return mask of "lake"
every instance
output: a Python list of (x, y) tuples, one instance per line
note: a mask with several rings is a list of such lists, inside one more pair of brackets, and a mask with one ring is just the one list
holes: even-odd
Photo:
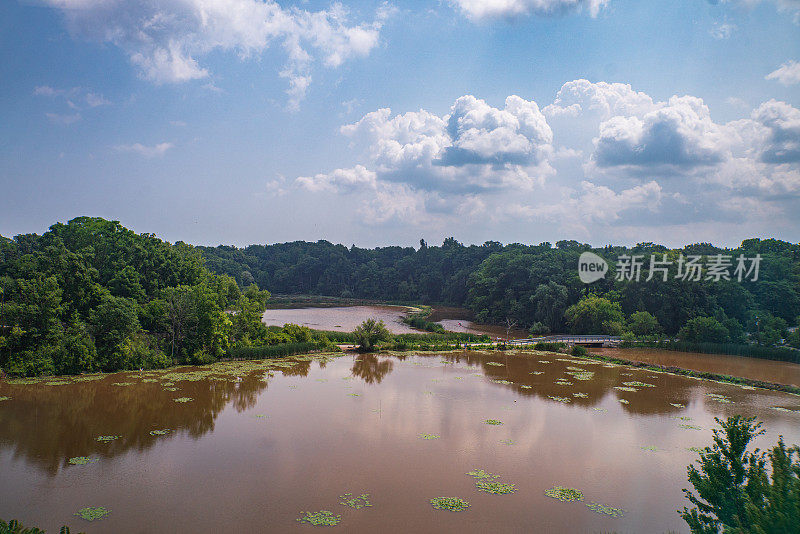
[[(800, 397), (578, 359), (551, 353), (464, 352), (420, 355), (346, 355), (258, 362), (227, 362), (208, 366), (14, 383), (0, 380), (0, 433), (0, 516), (57, 532), (60, 524), (69, 524), (74, 532), (312, 532), (315, 527), (297, 521), (303, 511), (328, 510), (341, 517), (340, 532), (687, 532), (676, 511), (687, 503), (680, 490), (687, 486), (686, 466), (698, 456), (688, 448), (709, 445), (715, 418), (738, 414), (758, 416), (768, 431), (755, 444), (765, 449), (782, 433), (789, 444), (800, 443)], [(515, 493), (498, 495), (479, 491), (468, 472), (477, 469), (498, 475), (496, 481), (515, 485)], [(428, 501), (441, 496), (464, 498), (471, 506), (460, 513), (434, 509)], [(576, 488), (584, 494), (584, 502), (562, 502), (544, 495), (553, 486)], [(72, 515), (87, 506), (110, 508), (108, 517), (91, 523)], [(372, 506), (356, 509), (341, 504), (344, 494), (367, 495)], [(625, 511), (621, 518), (600, 514), (586, 506), (594, 502)], [(88, 457), (86, 465), (69, 464), (74, 457)]]

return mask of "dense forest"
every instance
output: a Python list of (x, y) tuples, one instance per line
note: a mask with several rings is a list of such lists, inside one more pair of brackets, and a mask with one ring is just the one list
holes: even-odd
[(267, 345), (309, 340), (308, 329), (289, 328), (278, 331), (266, 328), (260, 320), (269, 293), (250, 283), (243, 292), (232, 277), (209, 272), (198, 250), (184, 243), (169, 244), (149, 234), (137, 234), (116, 222), (97, 218), (80, 217), (65, 224), (55, 224), (43, 235), (19, 235), (12, 239), (0, 237), (0, 370), (15, 375), (70, 374), (85, 372), (162, 367), (176, 363), (205, 363), (224, 355), (230, 348), (254, 345)]
[[(532, 246), (491, 242), (467, 247), (448, 237), (441, 246), (429, 246), (422, 240), (419, 248), (391, 247), (368, 249), (332, 244), (326, 241), (257, 245), (239, 248), (229, 246), (199, 247), (210, 270), (234, 277), (243, 288), (252, 283), (278, 294), (311, 294), (470, 307), (480, 322), (499, 323), (512, 322), (538, 333), (571, 331), (587, 333), (633, 334), (639, 336), (682, 333), (681, 338), (692, 341), (742, 342), (748, 339), (767, 345), (780, 344), (782, 339), (798, 337), (788, 328), (797, 324), (800, 313), (800, 245), (772, 239), (749, 239), (733, 250), (702, 243), (674, 249), (648, 242), (629, 247), (596, 248), (570, 240)], [(679, 257), (700, 256), (703, 265), (719, 254), (731, 257), (730, 279), (714, 279), (705, 267), (697, 280), (678, 277)], [(585, 251), (595, 252), (609, 263), (610, 272), (605, 278), (589, 285), (579, 281), (578, 258)], [(616, 277), (615, 264), (624, 256), (643, 256), (640, 280)], [(749, 259), (759, 255), (758, 278), (734, 276), (737, 258), (741, 255)], [(666, 277), (657, 271), (649, 281), (650, 256), (672, 262)]]

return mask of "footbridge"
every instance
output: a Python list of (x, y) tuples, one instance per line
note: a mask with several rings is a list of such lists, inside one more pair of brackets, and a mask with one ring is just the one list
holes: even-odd
[(596, 347), (610, 347), (619, 346), (621, 338), (618, 336), (594, 335), (551, 335), (534, 338), (520, 339), (516, 339), (509, 341), (510, 344), (519, 345), (532, 345), (539, 342), (554, 343), (560, 342), (569, 345), (578, 345)]

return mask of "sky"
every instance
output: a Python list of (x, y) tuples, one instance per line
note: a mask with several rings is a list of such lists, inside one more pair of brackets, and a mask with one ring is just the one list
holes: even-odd
[(598, 246), (654, 242), (675, 246), (704, 241), (731, 247), (752, 236), (800, 242), (800, 0), (495, 0), (385, 1), (142, 0), (8, 0), (0, 3), (0, 236), (45, 232), (52, 224), (85, 215), (117, 220), (138, 232), (151, 232), (166, 240), (208, 245), (320, 240), (364, 246), (435, 244), (450, 236), (467, 244), (488, 241), (531, 243), (572, 239)]

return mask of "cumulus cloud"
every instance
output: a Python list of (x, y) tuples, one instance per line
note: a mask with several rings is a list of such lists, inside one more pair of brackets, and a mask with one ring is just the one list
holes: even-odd
[(298, 185), (312, 192), (331, 191), (342, 191), (347, 192), (364, 188), (375, 190), (377, 186), (376, 173), (367, 169), (361, 165), (354, 166), (356, 167), (345, 169), (337, 169), (328, 174), (321, 173), (311, 177), (298, 177), (296, 181)]
[(552, 104), (546, 106), (543, 110), (547, 116), (577, 116), (584, 113), (595, 113), (602, 119), (606, 119), (616, 115), (628, 115), (644, 113), (653, 110), (656, 106), (650, 96), (642, 92), (634, 91), (629, 84), (600, 82), (593, 83), (585, 79), (579, 79), (562, 84)]
[(210, 73), (198, 60), (214, 50), (235, 51), (242, 59), (257, 54), (276, 42), (285, 50), (287, 61), (278, 73), (289, 81), (289, 108), (295, 108), (303, 98), (311, 80), (312, 65), (318, 61), (329, 67), (337, 67), (350, 58), (367, 56), (377, 44), (380, 30), (392, 10), (387, 4), (380, 8), (371, 22), (350, 23), (348, 9), (336, 3), (326, 10), (308, 11), (297, 8), (285, 8), (271, 0), (162, 0), (158, 2), (132, 2), (124, 0), (42, 0), (47, 4), (62, 11), (69, 27), (76, 34), (103, 42), (109, 42), (123, 49), (144, 78), (157, 83), (177, 83), (208, 77)]
[(508, 97), (503, 108), (496, 108), (473, 96), (467, 95), (456, 100), (448, 115), (442, 117), (424, 110), (392, 116), (390, 109), (386, 108), (369, 113), (356, 122), (342, 127), (340, 132), (353, 139), (354, 144), (366, 146), (366, 157), (380, 179), (411, 184), (420, 189), (466, 192), (515, 186), (531, 188), (551, 172), (547, 157), (552, 153), (552, 132), (537, 104), (513, 95)]
[(452, 4), (470, 19), (476, 21), (494, 18), (513, 18), (531, 15), (555, 15), (583, 10), (587, 10), (592, 17), (596, 17), (602, 7), (607, 4), (609, 0), (450, 0)]
[(599, 135), (595, 142), (594, 162), (601, 167), (659, 167), (687, 169), (716, 163), (725, 158), (726, 139), (722, 129), (712, 121), (708, 107), (699, 98), (687, 96), (682, 97), (672, 96), (667, 104), (641, 116), (615, 116), (600, 124)]
[(118, 152), (124, 152), (137, 154), (146, 158), (150, 158), (163, 156), (167, 151), (174, 147), (173, 143), (167, 142), (162, 143), (151, 146), (144, 145), (140, 143), (136, 143), (128, 145), (118, 145), (113, 148)]
[(795, 163), (800, 162), (800, 110), (784, 102), (770, 100), (757, 108), (752, 114), (752, 119), (766, 130), (759, 156), (761, 161), (774, 164)]
[(790, 60), (782, 65), (777, 69), (766, 76), (765, 79), (770, 80), (776, 80), (780, 83), (787, 86), (800, 83), (800, 63), (794, 60)]

